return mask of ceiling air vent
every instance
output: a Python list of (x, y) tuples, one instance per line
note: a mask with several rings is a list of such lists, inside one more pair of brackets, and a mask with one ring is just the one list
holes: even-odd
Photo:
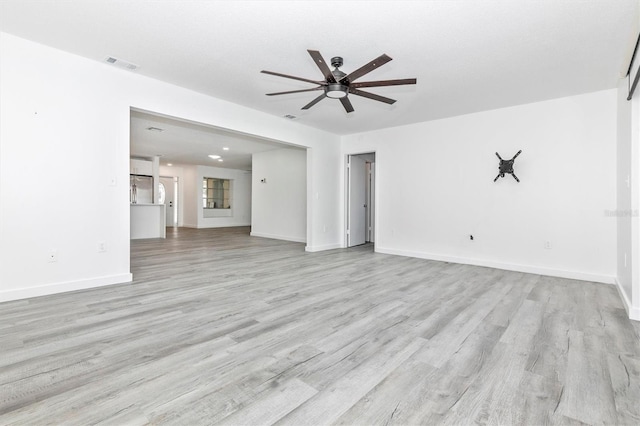
[(292, 120), (297, 118), (296, 116), (289, 114), (284, 115), (285, 118)]
[(120, 68), (132, 71), (138, 69), (136, 68), (140, 68), (136, 65), (119, 59), (112, 57), (106, 57), (105, 62), (116, 66)]

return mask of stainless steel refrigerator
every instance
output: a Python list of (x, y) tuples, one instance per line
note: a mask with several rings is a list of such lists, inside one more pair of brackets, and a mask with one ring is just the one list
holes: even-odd
[(153, 177), (144, 175), (131, 175), (130, 176), (130, 204), (153, 204)]

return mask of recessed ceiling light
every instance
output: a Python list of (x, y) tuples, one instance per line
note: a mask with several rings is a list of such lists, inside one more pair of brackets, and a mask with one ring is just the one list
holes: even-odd
[(170, 163), (167, 163), (167, 166), (171, 166), (174, 164)]
[(218, 159), (218, 162), (223, 162), (223, 159)]
[(165, 130), (160, 128), (154, 127), (149, 127), (147, 128), (146, 129), (146, 130), (151, 131), (157, 132), (161, 132)]
[(221, 157), (222, 156), (216, 155), (207, 155), (212, 159), (220, 159)]
[(224, 152), (225, 151), (228, 151), (229, 149), (229, 147), (223, 147)]

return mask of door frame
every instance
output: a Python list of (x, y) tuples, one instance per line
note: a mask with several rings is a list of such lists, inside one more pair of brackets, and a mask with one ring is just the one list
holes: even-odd
[[(366, 171), (367, 173), (365, 185), (366, 189), (366, 200), (365, 200), (367, 207), (365, 224), (366, 222), (366, 232), (365, 241), (375, 244), (375, 229), (376, 231), (375, 222), (375, 190), (376, 186), (375, 177), (375, 168), (376, 162), (374, 161), (366, 164)], [(375, 153), (374, 158), (375, 160)]]
[[(174, 223), (171, 224), (165, 223), (165, 227), (179, 227), (180, 219), (179, 209), (179, 205), (181, 198), (179, 194), (180, 180), (179, 176), (159, 175), (159, 183), (162, 178), (167, 179), (171, 179), (173, 183), (174, 199)], [(166, 211), (165, 214), (166, 217)]]
[(343, 158), (344, 164), (344, 198), (343, 203), (344, 207), (343, 216), (343, 248), (348, 248), (349, 214), (349, 181), (350, 177), (349, 162), (350, 156), (355, 156), (369, 154), (373, 154), (375, 159), (374, 163), (375, 165), (373, 169), (372, 178), (374, 182), (373, 189), (373, 196), (374, 202), (372, 207), (373, 217), (373, 231), (371, 237), (374, 247), (377, 242), (379, 233), (378, 208), (379, 193), (378, 174), (379, 167), (378, 163), (379, 159), (377, 151), (373, 149), (360, 151), (345, 153)]

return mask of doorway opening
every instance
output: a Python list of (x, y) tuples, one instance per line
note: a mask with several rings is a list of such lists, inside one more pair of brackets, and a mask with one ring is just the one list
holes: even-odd
[(160, 176), (159, 189), (159, 204), (165, 204), (165, 214), (166, 216), (165, 227), (178, 227), (178, 177), (170, 176)]
[[(149, 176), (154, 196), (143, 204), (139, 199), (136, 206), (131, 200), (131, 233), (137, 239), (165, 238), (168, 232), (174, 236), (179, 228), (245, 227), (257, 236), (295, 241), (307, 241), (307, 153), (304, 147), (177, 117), (131, 107), (130, 112), (130, 174)], [(228, 183), (227, 193), (221, 199), (216, 196), (218, 188), (213, 188), (203, 187), (204, 177)], [(137, 231), (151, 228), (153, 232), (143, 234)], [(139, 212), (140, 220), (132, 215)], [(165, 199), (160, 200), (161, 191)], [(255, 183), (252, 177), (257, 174)]]
[(347, 156), (347, 167), (346, 174), (347, 178), (346, 227), (346, 247), (352, 247), (369, 243), (375, 243), (375, 152)]

